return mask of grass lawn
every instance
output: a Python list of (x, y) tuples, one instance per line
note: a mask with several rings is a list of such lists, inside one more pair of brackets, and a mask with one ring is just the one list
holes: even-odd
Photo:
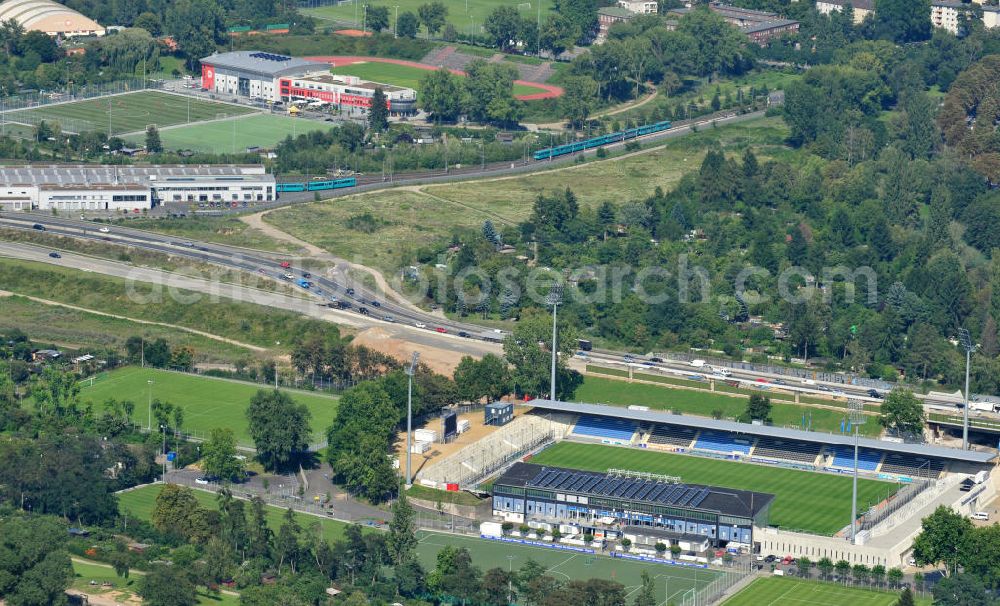
[[(334, 74), (355, 76), (371, 81), (411, 88), (420, 91), (420, 82), (430, 71), (411, 66), (386, 63), (371, 61), (373, 62), (356, 63), (340, 67), (335, 66), (332, 70)], [(538, 93), (544, 90), (534, 87), (515, 83), (513, 87), (513, 95), (525, 95)]]
[(206, 242), (211, 242), (260, 250), (278, 252), (299, 253), (298, 248), (272, 238), (260, 230), (250, 227), (236, 216), (229, 215), (221, 217), (204, 216), (177, 218), (149, 218), (129, 219), (121, 224), (127, 227), (148, 230)]
[[(723, 418), (734, 419), (745, 411), (748, 402), (746, 398), (707, 391), (707, 382), (700, 385), (705, 391), (697, 391), (689, 389), (674, 389), (670, 387), (640, 383), (627, 383), (621, 380), (587, 376), (574, 395), (574, 400), (581, 402), (622, 406), (643, 405), (655, 410), (670, 410), (708, 417), (715, 411), (721, 411)], [(840, 433), (840, 422), (846, 418), (846, 411), (817, 408), (778, 401), (772, 399), (772, 419), (775, 426), (802, 428), (803, 414), (810, 414), (813, 431)], [(861, 426), (861, 433), (868, 436), (877, 436), (882, 429), (874, 420)]]
[[(384, 274), (391, 275), (399, 269), (399, 259), (410, 255), (417, 248), (434, 244), (434, 240), (442, 235), (443, 226), (477, 229), (488, 216), (453, 203), (412, 191), (391, 190), (315, 203), (293, 205), (267, 214), (264, 219), (278, 228), (353, 262), (380, 269)], [(350, 221), (367, 213), (378, 219), (374, 221)], [(356, 222), (361, 229), (351, 229)]]
[[(604, 472), (610, 468), (635, 470), (682, 477), (684, 482), (758, 491), (775, 495), (770, 514), (770, 524), (784, 529), (832, 536), (850, 522), (852, 481), (850, 477), (712, 459), (629, 448), (569, 442), (560, 442), (532, 458), (531, 463)], [(897, 485), (885, 482), (863, 479), (858, 482), (859, 511), (863, 511), (896, 490)]]
[(41, 120), (60, 123), (63, 130), (75, 132), (94, 131), (108, 133), (110, 127), (114, 134), (145, 130), (148, 125), (155, 124), (160, 128), (167, 126), (215, 119), (225, 116), (237, 116), (256, 113), (256, 109), (157, 91), (140, 91), (121, 95), (57, 104), (36, 108), (7, 112), (6, 120), (34, 124)]
[[(165, 129), (160, 131), (161, 141), (166, 149), (185, 149), (215, 153), (243, 153), (249, 147), (258, 147), (272, 149), (287, 136), (292, 136), (318, 130), (328, 130), (333, 127), (328, 123), (292, 117), (280, 114), (258, 114), (225, 120)], [(136, 134), (126, 137), (130, 142), (144, 143), (145, 134)]]
[[(98, 595), (113, 592), (133, 595), (139, 590), (139, 579), (146, 574), (142, 571), (131, 570), (129, 580), (117, 576), (112, 567), (106, 564), (73, 559), (72, 565), (74, 572), (74, 578), (71, 583), (71, 587), (91, 595)], [(202, 587), (198, 591), (196, 597), (198, 606), (218, 605), (223, 606), (238, 606), (240, 602), (239, 596), (223, 593), (217, 595), (209, 593)], [(109, 588), (100, 587), (103, 582), (111, 583), (113, 587)], [(92, 581), (97, 584), (91, 586)]]
[[(452, 24), (460, 34), (469, 34), (471, 23), (475, 22), (475, 31), (478, 36), (483, 32), (482, 25), (488, 15), (497, 7), (506, 5), (519, 9), (522, 16), (533, 20), (537, 18), (539, 6), (533, 2), (513, 3), (496, 0), (442, 0), (448, 10), (446, 21)], [(332, 20), (347, 24), (357, 24), (360, 29), (364, 14), (364, 2), (346, 3), (315, 8), (303, 9), (302, 12), (321, 20)], [(422, 0), (401, 0), (390, 2), (386, 0), (376, 0), (370, 5), (387, 7), (390, 15), (390, 31), (395, 17), (395, 6), (399, 5), (399, 12), (412, 11), (415, 15), (419, 6), (426, 2)], [(543, 20), (554, 7), (552, 0), (541, 0), (541, 15)], [(425, 31), (421, 25), (421, 32)]]
[[(827, 582), (798, 579), (787, 577), (763, 577), (755, 580), (748, 586), (724, 602), (724, 606), (845, 606), (892, 606), (897, 602), (900, 592), (894, 591), (882, 591), (853, 587)], [(927, 598), (916, 597), (916, 603), (921, 606), (930, 606), (931, 600)]]
[(416, 484), (406, 491), (409, 498), (426, 500), (435, 503), (439, 501), (442, 503), (452, 503), (460, 505), (465, 505), (476, 506), (483, 501), (474, 495), (463, 491), (448, 491), (431, 488)]
[[(244, 410), (259, 389), (270, 389), (266, 385), (179, 373), (147, 368), (127, 367), (99, 375), (91, 387), (88, 380), (81, 381), (81, 400), (93, 402), (97, 408), (107, 399), (130, 400), (135, 403), (134, 422), (147, 423), (147, 409), (150, 392), (148, 381), (152, 380), (152, 398), (178, 405), (184, 409), (184, 429), (199, 437), (206, 437), (210, 430), (217, 427), (233, 428), (238, 441), (243, 445), (252, 446)], [(302, 391), (285, 390), (297, 403), (306, 405), (312, 415), (313, 441), (320, 441), (326, 428), (334, 417), (338, 401), (335, 397)]]
[(85, 347), (100, 346), (122, 349), (126, 340), (131, 336), (145, 334), (149, 339), (163, 338), (176, 347), (188, 346), (194, 349), (199, 360), (225, 362), (231, 362), (254, 355), (252, 351), (238, 346), (167, 327), (137, 323), (53, 305), (43, 305), (20, 296), (0, 297), (0, 331), (17, 328), (23, 330), (35, 341), (57, 344), (66, 347)]

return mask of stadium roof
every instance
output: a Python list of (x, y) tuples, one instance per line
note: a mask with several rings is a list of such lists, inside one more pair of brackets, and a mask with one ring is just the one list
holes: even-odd
[[(772, 426), (747, 424), (701, 417), (673, 414), (664, 412), (632, 410), (620, 407), (580, 403), (571, 403), (540, 399), (530, 400), (527, 405), (542, 409), (568, 413), (606, 416), (636, 421), (679, 425), (693, 428), (745, 434), (816, 443), (853, 446), (855, 437), (845, 434), (822, 433)], [(859, 445), (864, 448), (887, 452), (982, 464), (991, 461), (996, 456), (993, 452), (965, 450), (921, 444), (901, 443), (865, 438), (859, 438)]]
[(256, 179), (266, 179), (264, 167), (257, 165), (143, 165), (121, 166), (95, 165), (63, 165), (0, 166), (0, 185), (29, 185), (62, 186), (121, 183), (145, 184), (152, 180), (166, 180), (172, 178), (211, 177), (245, 177), (252, 174)]
[(201, 59), (201, 63), (220, 69), (230, 70), (268, 77), (275, 77), (284, 75), (303, 74), (330, 68), (330, 64), (326, 63), (311, 61), (299, 58), (259, 51), (235, 51), (215, 54)]
[(583, 471), (518, 462), (493, 483), (501, 485), (549, 490), (561, 493), (570, 493), (642, 503), (715, 512), (723, 515), (742, 516), (754, 516), (768, 506), (775, 497), (771, 494), (741, 490), (672, 482), (652, 478), (630, 477), (615, 474)]
[(101, 35), (105, 34), (105, 28), (82, 14), (52, 0), (8, 0), (0, 4), (0, 21), (13, 20), (28, 30), (42, 31), (51, 35)]

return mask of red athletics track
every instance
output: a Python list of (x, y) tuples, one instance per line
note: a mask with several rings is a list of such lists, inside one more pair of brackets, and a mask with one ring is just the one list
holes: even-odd
[[(407, 60), (360, 56), (315, 56), (304, 58), (311, 61), (332, 63), (335, 67), (364, 62), (377, 62), (394, 64), (432, 71), (440, 68), (429, 65)], [(561, 97), (564, 91), (561, 87), (540, 83), (521, 80), (515, 80), (516, 84), (542, 89), (544, 92), (516, 96), (517, 100), (527, 101)], [(462, 70), (448, 69), (452, 73), (458, 75), (466, 75)]]

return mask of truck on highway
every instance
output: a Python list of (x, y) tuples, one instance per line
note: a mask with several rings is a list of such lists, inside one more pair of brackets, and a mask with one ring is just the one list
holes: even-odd
[(971, 410), (986, 412), (996, 412), (996, 405), (991, 402), (970, 402), (969, 406)]

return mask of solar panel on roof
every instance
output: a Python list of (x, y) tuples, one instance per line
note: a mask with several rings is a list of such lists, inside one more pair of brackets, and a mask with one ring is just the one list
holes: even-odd
[(623, 497), (629, 490), (633, 485), (632, 481), (628, 480), (624, 480), (613, 490), (612, 496)]
[(699, 491), (699, 490), (691, 487), (684, 495), (679, 502), (679, 505), (686, 506)]
[(697, 507), (706, 499), (710, 492), (707, 488), (704, 488), (699, 494), (694, 497), (689, 505), (691, 507)]
[(555, 472), (546, 482), (545, 487), (557, 488), (561, 485), (565, 478), (568, 474), (564, 472)]
[(590, 476), (586, 484), (581, 488), (581, 492), (591, 492), (595, 486), (599, 484), (603, 479), (601, 476)]
[(671, 504), (676, 504), (677, 500), (681, 497), (686, 490), (686, 486), (682, 485), (678, 485), (672, 490), (670, 494), (666, 496), (665, 501)]
[(634, 484), (626, 494), (626, 498), (631, 499), (635, 498), (640, 492), (648, 490), (650, 482), (635, 482)]
[(597, 494), (604, 494), (604, 490), (611, 481), (609, 478), (603, 476), (597, 484), (590, 489), (590, 492)]
[(672, 489), (672, 486), (667, 484), (659, 484), (656, 489), (646, 496), (646, 500), (651, 501), (659, 502), (661, 496), (668, 491)]
[(624, 482), (625, 481), (619, 478), (614, 478), (608, 486), (605, 487), (603, 494), (608, 495), (614, 495), (615, 493)]

